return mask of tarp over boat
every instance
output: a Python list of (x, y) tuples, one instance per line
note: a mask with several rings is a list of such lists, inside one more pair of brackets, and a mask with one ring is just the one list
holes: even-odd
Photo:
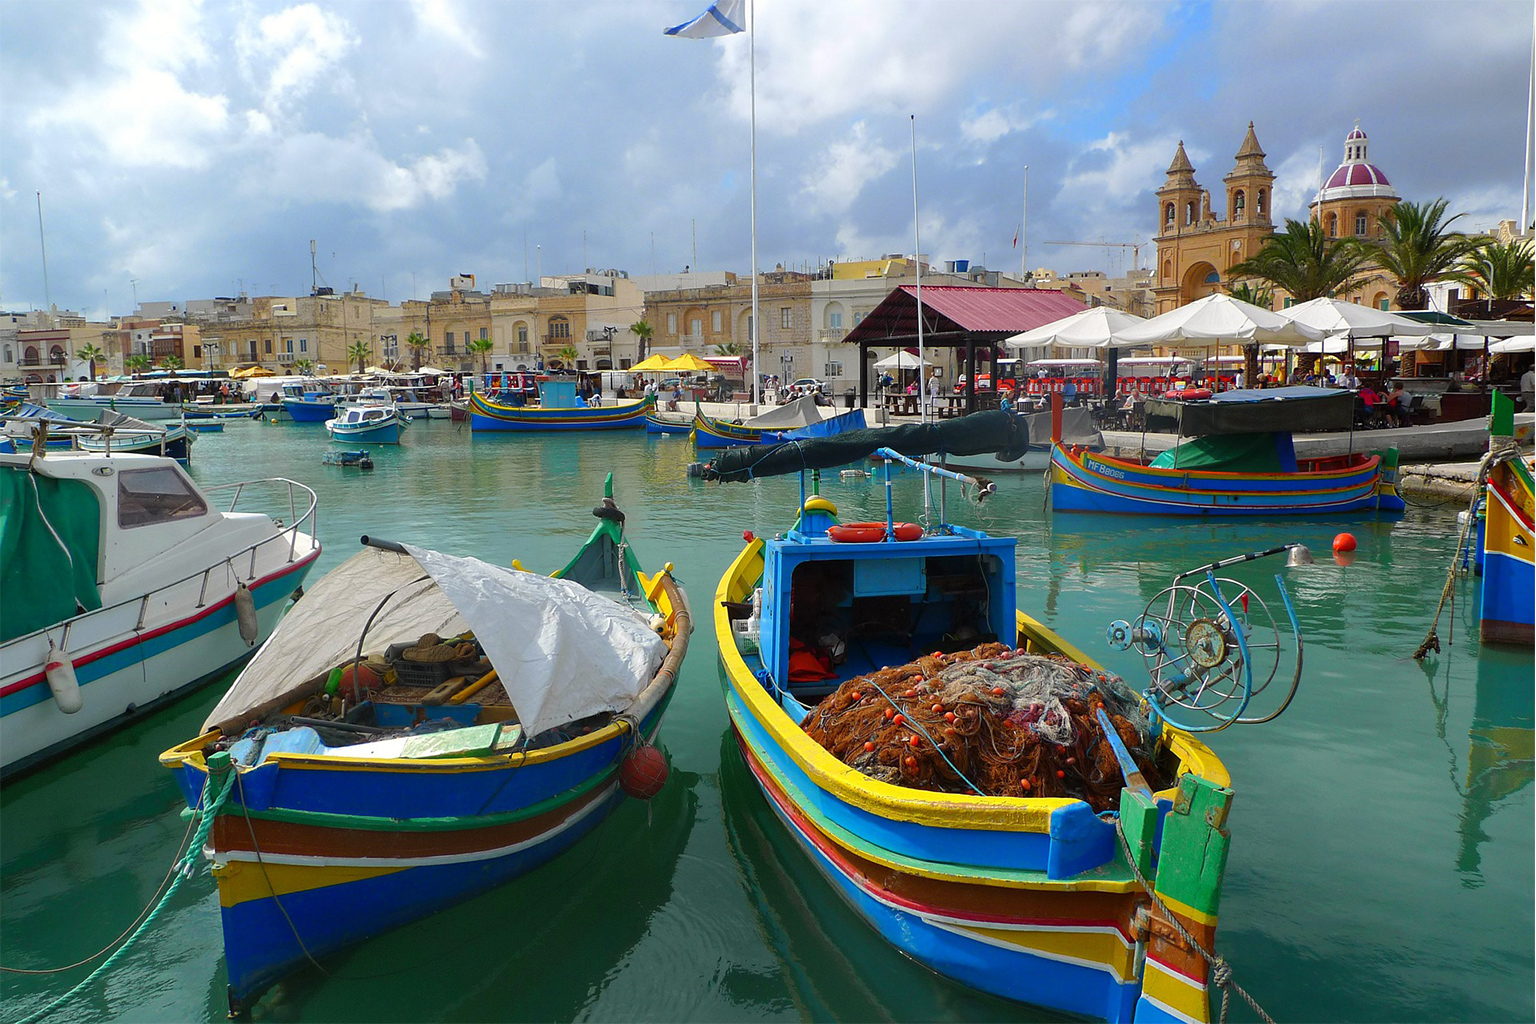
[(1293, 386), (1280, 388), (1235, 390), (1220, 393), (1209, 398), (1192, 400), (1148, 399), (1145, 412), (1147, 430), (1187, 435), (1324, 431), (1349, 429), (1353, 419), (1355, 395), (1347, 390), (1307, 386)]
[(754, 428), (782, 430), (802, 427), (818, 422), (823, 418), (814, 400), (814, 396), (804, 396), (745, 421), (741, 425)]
[(778, 445), (727, 449), (705, 466), (703, 478), (728, 482), (744, 482), (757, 477), (781, 475), (807, 469), (830, 469), (864, 459), (882, 446), (911, 457), (940, 453), (958, 455), (997, 453), (1006, 460), (1020, 459), (1028, 448), (1029, 430), (1023, 418), (1003, 410), (977, 413), (939, 423), (913, 424), (849, 431), (830, 438), (786, 441)]
[(362, 643), (365, 655), (396, 643), (413, 643), (427, 632), (449, 637), (473, 629), (530, 736), (602, 711), (623, 712), (648, 683), (667, 648), (636, 611), (573, 583), (413, 547), (408, 556), (369, 547), (327, 575), (297, 603), (204, 722), (204, 728), (242, 718), (355, 655), (363, 625), (388, 595)]

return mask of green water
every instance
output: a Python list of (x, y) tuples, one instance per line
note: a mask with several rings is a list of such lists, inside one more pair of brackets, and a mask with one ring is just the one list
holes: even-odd
[[(326, 547), (313, 578), (350, 556), (363, 532), (549, 572), (587, 536), (604, 474), (612, 469), (631, 540), (648, 566), (671, 559), (702, 618), (661, 736), (674, 766), (670, 784), (649, 810), (631, 801), (565, 857), (484, 897), (379, 938), (278, 985), (253, 1014), (268, 1021), (893, 1019), (927, 1020), (1050, 1019), (942, 980), (892, 951), (839, 900), (768, 811), (730, 744), (706, 608), (744, 529), (769, 534), (786, 527), (799, 493), (794, 477), (721, 488), (684, 479), (693, 451), (686, 438), (475, 436), (448, 422), (413, 423), (401, 448), (378, 450), (373, 473), (319, 465), (328, 444), (318, 426), (237, 422), (197, 440), (192, 474), (206, 484), (284, 474), (320, 492), (319, 532)], [(1210, 741), (1234, 776), (1233, 838), (1217, 942), (1243, 985), (1280, 1021), (1531, 1020), (1533, 1012), (1532, 656), (1479, 650), (1470, 589), (1440, 621), (1445, 652), (1423, 669), (1409, 658), (1429, 624), (1455, 541), (1454, 509), (1415, 508), (1401, 521), (1166, 523), (1143, 519), (1050, 517), (1038, 475), (1000, 481), (1000, 494), (979, 511), (952, 504), (953, 521), (1019, 537), (1020, 604), (1129, 678), (1140, 659), (1105, 648), (1104, 625), (1136, 614), (1175, 572), (1208, 560), (1299, 539), (1321, 554), (1341, 528), (1360, 538), (1356, 563), (1288, 574), (1305, 628), (1307, 673), (1298, 699), (1278, 723), (1220, 733)], [(219, 696), (220, 683), (82, 753), (0, 790), (0, 961), (9, 969), (69, 965), (105, 946), (151, 901), (186, 830), (179, 794), (155, 755), (192, 735)], [(76, 1021), (216, 1021), (226, 1012), (216, 889), (204, 869), (184, 885), (136, 948), (53, 1019)], [(0, 1018), (13, 1022), (85, 977), (83, 968), (52, 976), (4, 974)], [(833, 478), (822, 487), (849, 520), (883, 518), (883, 485)], [(897, 481), (898, 518), (914, 518), (920, 493), (910, 478)]]

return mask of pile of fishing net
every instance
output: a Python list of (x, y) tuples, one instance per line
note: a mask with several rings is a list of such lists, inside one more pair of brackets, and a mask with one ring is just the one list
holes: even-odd
[(1169, 784), (1171, 771), (1159, 765), (1155, 741), (1136, 694), (1118, 678), (1061, 658), (1021, 653), (1001, 643), (989, 643), (968, 651), (928, 656), (848, 681), (818, 704), (801, 723), (806, 733), (843, 762), (873, 778), (899, 785), (941, 792), (1010, 796), (1079, 798), (1098, 811), (1117, 808), (1124, 775), (1094, 711), (1101, 705), (1150, 785), (1157, 790)]

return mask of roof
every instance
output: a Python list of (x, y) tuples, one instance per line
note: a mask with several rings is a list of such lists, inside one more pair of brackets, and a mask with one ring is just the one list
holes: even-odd
[[(1050, 323), (1085, 309), (1081, 300), (1054, 290), (1018, 288), (983, 288), (956, 286), (932, 286), (921, 288), (924, 332), (929, 344), (944, 347), (978, 342), (997, 343), (1009, 336)], [(914, 345), (917, 332), (917, 287), (904, 284), (895, 289), (848, 334), (844, 343), (867, 345)]]
[(1390, 185), (1389, 179), (1375, 165), (1364, 163), (1348, 163), (1339, 166), (1324, 186), (1324, 190), (1351, 186)]

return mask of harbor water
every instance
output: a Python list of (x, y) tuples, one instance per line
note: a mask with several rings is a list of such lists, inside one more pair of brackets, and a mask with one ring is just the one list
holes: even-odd
[[(709, 613), (716, 583), (748, 531), (771, 535), (792, 523), (800, 486), (793, 476), (722, 487), (685, 479), (695, 451), (686, 437), (477, 435), (450, 421), (412, 423), (401, 446), (375, 449), (373, 471), (320, 465), (329, 444), (320, 426), (237, 421), (197, 439), (190, 473), (204, 485), (286, 475), (317, 490), (323, 553), (309, 583), (353, 554), (363, 533), (546, 572), (561, 566), (590, 532), (604, 476), (612, 470), (630, 541), (649, 569), (671, 560), (700, 620), (661, 738), (673, 766), (668, 786), (649, 808), (631, 800), (565, 856), (491, 893), (322, 961), (276, 986), (255, 1006), (252, 1019), (269, 1021), (724, 1020), (952, 1020), (1057, 1019), (950, 983), (895, 952), (844, 905), (763, 802), (728, 735)], [(1319, 555), (1315, 568), (1286, 570), (1274, 558), (1238, 575), (1261, 586), (1283, 571), (1304, 627), (1306, 671), (1296, 702), (1277, 722), (1209, 737), (1233, 777), (1232, 840), (1217, 941), (1238, 982), (1279, 1021), (1492, 1021), (1533, 1019), (1533, 688), (1531, 652), (1478, 649), (1475, 583), (1461, 583), (1439, 621), (1442, 653), (1415, 663), (1456, 546), (1456, 507), (1411, 506), (1404, 518), (1208, 522), (1051, 515), (1040, 474), (998, 480), (998, 494), (978, 508), (949, 491), (950, 520), (1018, 538), (1019, 604), (1133, 683), (1145, 677), (1139, 656), (1108, 649), (1104, 627), (1136, 616), (1178, 571), (1219, 558), (1299, 540)], [(158, 892), (188, 829), (179, 792), (156, 755), (195, 733), (227, 680), (0, 790), (0, 1020), (17, 1021), (71, 988), (96, 964), (60, 973), (19, 973), (76, 964), (130, 929)], [(218, 1021), (226, 1010), (218, 895), (204, 865), (108, 974), (53, 1014), (58, 1021)], [(884, 518), (881, 477), (845, 479), (831, 471), (821, 487), (847, 521)], [(896, 480), (897, 519), (918, 519), (923, 492), (911, 474)], [(1341, 568), (1326, 557), (1334, 534), (1345, 529), (1359, 538), (1354, 564)], [(1232, 1020), (1255, 1019), (1235, 1000)]]

